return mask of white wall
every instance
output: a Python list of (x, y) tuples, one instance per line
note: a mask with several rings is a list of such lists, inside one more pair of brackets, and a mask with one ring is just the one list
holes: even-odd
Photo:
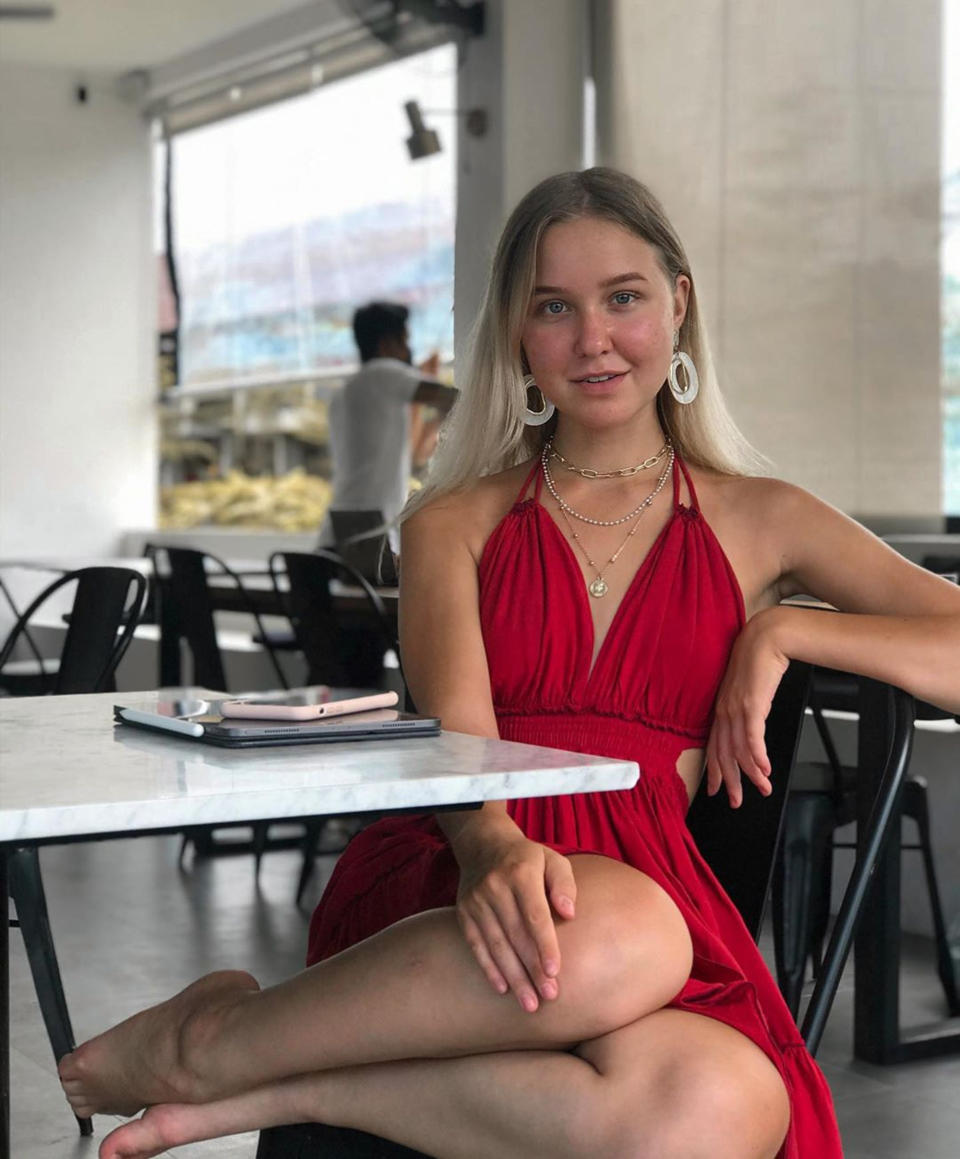
[(73, 76), (66, 71), (7, 65), (0, 72), (0, 558), (71, 553), (90, 555), (113, 552), (121, 529), (154, 524), (157, 468), (153, 346), (155, 311), (151, 208), (151, 160), (148, 128), (133, 105), (119, 100), (108, 81), (88, 78), (88, 103), (75, 101)]
[(808, 487), (853, 515), (924, 516), (940, 511), (939, 252), (940, 0), (812, 0), (773, 5), (758, 0), (680, 0), (667, 6), (624, 0), (596, 0), (599, 157), (639, 176), (659, 194), (685, 242), (704, 303), (720, 378), (737, 419), (749, 438), (774, 460), (776, 473)]

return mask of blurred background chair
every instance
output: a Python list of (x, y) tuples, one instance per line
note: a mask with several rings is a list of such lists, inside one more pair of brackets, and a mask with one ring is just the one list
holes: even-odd
[[(858, 678), (829, 670), (815, 669), (809, 706), (826, 757), (825, 761), (799, 761), (794, 771), (793, 786), (786, 812), (784, 837), (778, 861), (773, 910), (778, 983), (794, 1016), (799, 1009), (808, 960), (815, 978), (821, 969), (823, 945), (829, 923), (835, 848), (855, 848), (852, 842), (835, 840), (835, 831), (857, 820), (857, 768), (841, 762), (823, 710), (857, 711)], [(943, 912), (932, 847), (927, 780), (918, 773), (909, 772), (897, 803), (898, 815), (912, 820), (917, 827), (917, 843), (901, 842), (902, 851), (920, 851), (933, 923), (938, 973), (950, 1016), (960, 1015), (960, 996)], [(950, 714), (922, 702), (916, 702), (916, 720), (950, 719)]]
[[(109, 691), (114, 688), (114, 674), (131, 641), (146, 606), (147, 584), (144, 575), (126, 568), (92, 567), (66, 573), (42, 590), (17, 619), (0, 652), (0, 683), (4, 669), (19, 642), (28, 639), (47, 692), (56, 695)], [(37, 848), (13, 848), (7, 851), (10, 893), (17, 917), (10, 924), (20, 927), (43, 1020), (56, 1060), (75, 1048), (75, 1042), (50, 925)], [(68, 624), (59, 660), (51, 665), (44, 658), (29, 632), (30, 621), (41, 608), (71, 584), (76, 584)], [(78, 1119), (81, 1135), (90, 1135), (93, 1129), (89, 1119)]]
[[(786, 810), (784, 838), (778, 859), (773, 911), (778, 983), (794, 1016), (799, 1009), (808, 960), (814, 977), (820, 972), (824, 940), (829, 922), (833, 875), (833, 849), (856, 847), (851, 841), (835, 841), (835, 831), (856, 820), (857, 800), (857, 767), (842, 764), (824, 712), (828, 710), (858, 713), (859, 680), (854, 675), (820, 667), (813, 671), (810, 698), (812, 717), (826, 760), (799, 762), (794, 770), (792, 791)], [(914, 844), (901, 841), (901, 850), (921, 853), (934, 933), (937, 970), (950, 1016), (960, 1015), (960, 992), (943, 911), (932, 846), (927, 780), (918, 772), (908, 772), (898, 804), (899, 814), (915, 822), (918, 839)], [(928, 556), (921, 565), (940, 574), (960, 573), (960, 557)], [(916, 720), (950, 720), (951, 714), (924, 702), (915, 702)]]
[[(404, 702), (402, 672), (396, 668), (397, 680), (391, 680), (392, 671), (385, 668), (384, 659), (392, 652), (399, 667), (399, 648), (394, 627), (378, 592), (362, 574), (332, 551), (319, 549), (312, 553), (276, 552), (270, 557), (269, 566), (278, 598), (290, 619), (295, 639), (307, 662), (307, 683), (362, 690), (384, 688), (392, 684)], [(334, 839), (323, 844), (323, 854), (338, 852), (361, 824), (338, 820), (305, 822), (303, 860), (296, 891), (298, 905), (313, 870), (315, 859), (324, 837)], [(359, 594), (359, 607), (346, 608), (341, 606), (343, 592)], [(333, 589), (340, 584), (341, 598)]]
[[(229, 692), (223, 656), (217, 636), (214, 593), (211, 589), (211, 579), (223, 576), (229, 581), (236, 599), (236, 609), (252, 618), (255, 630), (253, 637), (269, 657), (278, 689), (286, 689), (289, 685), (260, 613), (240, 576), (224, 561), (210, 553), (187, 548), (146, 544), (144, 551), (153, 564), (157, 615), (160, 626), (160, 687), (190, 683), (215, 691)], [(287, 848), (299, 842), (298, 838), (271, 839), (267, 823), (254, 823), (250, 840), (219, 840), (215, 834), (225, 826), (192, 828), (184, 833), (180, 850), (181, 865), (191, 845), (198, 856), (252, 852), (255, 858), (255, 871), (258, 876), (263, 853), (268, 848)], [(183, 681), (180, 663), (181, 641), (186, 641), (192, 660), (192, 678), (190, 682)], [(248, 826), (230, 827), (243, 830)]]
[[(0, 651), (0, 686), (10, 695), (64, 694), (112, 690), (113, 675), (132, 639), (145, 607), (147, 586), (145, 577), (132, 569), (109, 567), (91, 567), (68, 572), (60, 576), (41, 591), (23, 612), (19, 612), (6, 586), (1, 589), (16, 619)], [(58, 658), (45, 658), (30, 625), (39, 613), (68, 596), (67, 587), (76, 584), (64, 638)], [(26, 671), (12, 659), (15, 652), (25, 647), (30, 653)]]
[[(270, 558), (269, 565), (279, 603), (290, 620), (296, 642), (307, 661), (307, 683), (356, 688), (380, 688), (385, 684), (384, 660), (389, 652), (400, 655), (395, 629), (377, 590), (358, 570), (333, 551), (318, 548), (314, 553), (276, 552)], [(344, 593), (355, 594), (354, 606), (345, 606)], [(338, 584), (342, 593), (338, 600), (336, 589)]]
[(211, 580), (221, 576), (229, 580), (234, 592), (237, 610), (250, 616), (254, 622), (258, 641), (267, 653), (279, 688), (288, 688), (288, 683), (254, 600), (238, 574), (225, 562), (210, 553), (187, 548), (147, 544), (144, 551), (153, 564), (158, 615), (161, 630), (160, 687), (186, 684), (180, 673), (180, 643), (185, 640), (192, 658), (192, 683), (217, 691), (229, 691), (222, 654), (217, 637), (214, 594), (211, 590)]
[(392, 586), (398, 583), (396, 563), (389, 540), (385, 521), (381, 510), (351, 510), (330, 508), (329, 514), (337, 555), (376, 586)]

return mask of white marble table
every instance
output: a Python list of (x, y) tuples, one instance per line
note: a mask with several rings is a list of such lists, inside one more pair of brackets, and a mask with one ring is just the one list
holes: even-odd
[[(113, 703), (146, 708), (157, 694), (141, 692), (30, 698), (0, 698), (0, 914), (8, 905), (6, 858), (8, 849), (50, 842), (136, 835), (199, 825), (326, 816), (357, 812), (475, 805), (481, 801), (628, 788), (639, 776), (637, 764), (449, 732), (433, 737), (231, 750), (112, 724)], [(4, 920), (0, 934), (0, 1156), (8, 1153), (9, 1018), (7, 925)]]

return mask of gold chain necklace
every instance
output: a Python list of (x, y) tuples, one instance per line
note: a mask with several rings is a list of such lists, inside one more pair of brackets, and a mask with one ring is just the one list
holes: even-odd
[(589, 594), (595, 598), (601, 598), (606, 595), (609, 589), (603, 575), (617, 559), (637, 531), (643, 515), (655, 496), (661, 489), (672, 467), (673, 455), (659, 480), (656, 488), (637, 512), (631, 528), (614, 553), (601, 568), (596, 563), (587, 551), (573, 525), (564, 506), (560, 504), (560, 511), (575, 544), (580, 550), (589, 565), (596, 573), (596, 577), (587, 585)]
[(601, 471), (580, 467), (567, 460), (549, 441), (550, 455), (556, 459), (569, 471), (588, 479), (627, 478), (656, 466), (668, 452), (671, 445), (668, 439), (656, 454), (647, 458), (635, 466), (609, 471)]
[(547, 441), (541, 454), (541, 464), (545, 482), (549, 492), (564, 513), (589, 524), (602, 527), (616, 526), (630, 522), (652, 503), (662, 488), (672, 468), (675, 456), (673, 448), (669, 449), (667, 464), (654, 489), (639, 505), (622, 517), (608, 521), (590, 518), (578, 512), (562, 499), (558, 492), (550, 471), (548, 462), (550, 445)]

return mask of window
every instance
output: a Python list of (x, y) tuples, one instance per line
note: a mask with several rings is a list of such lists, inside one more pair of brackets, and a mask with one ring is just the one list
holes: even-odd
[[(409, 304), (412, 346), (417, 360), (436, 350), (452, 357), (455, 188), (455, 122), (456, 92), (456, 51), (447, 45), (317, 89), (307, 95), (175, 136), (172, 141), (174, 242), (180, 294), (179, 375), (182, 384), (287, 376), (353, 365), (357, 359), (349, 322), (355, 306), (378, 296)], [(404, 144), (410, 131), (402, 105), (412, 98), (425, 110), (441, 110), (427, 119), (440, 135), (444, 151), (413, 163)]]

